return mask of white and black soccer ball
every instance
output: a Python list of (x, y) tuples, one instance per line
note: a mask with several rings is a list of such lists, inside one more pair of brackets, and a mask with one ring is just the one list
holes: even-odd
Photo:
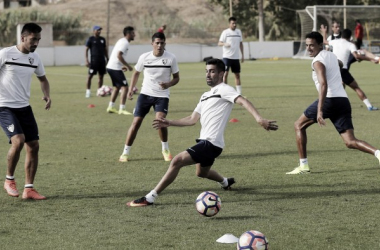
[(97, 92), (97, 96), (102, 97), (106, 96), (106, 92), (104, 91), (103, 87), (102, 87), (98, 89)]
[(195, 204), (197, 211), (201, 214), (207, 217), (211, 217), (214, 216), (220, 211), (221, 207), (221, 199), (217, 193), (210, 191), (205, 191), (200, 194), (197, 198)]
[(102, 87), (97, 90), (97, 96), (101, 96), (102, 97), (106, 96), (111, 95), (112, 91), (112, 87), (106, 86), (108, 85), (103, 85)]
[(249, 249), (250, 250), (268, 250), (268, 241), (264, 234), (258, 231), (254, 230), (250, 230), (245, 232), (241, 235), (237, 244), (237, 250)]

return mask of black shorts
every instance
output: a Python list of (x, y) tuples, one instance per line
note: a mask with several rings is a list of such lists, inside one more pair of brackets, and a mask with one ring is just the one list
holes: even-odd
[(341, 69), (341, 74), (342, 80), (344, 84), (349, 85), (355, 80), (350, 73), (348, 69)]
[[(333, 98), (326, 98), (323, 108), (323, 119), (329, 118), (334, 125), (336, 129), (340, 133), (342, 133), (349, 129), (354, 129), (352, 121), (351, 110), (351, 106), (348, 98), (340, 97)], [(319, 100), (317, 100), (309, 106), (304, 112), (304, 114), (307, 118), (312, 119), (317, 123), (317, 116), (318, 104)]]
[(202, 168), (203, 167), (209, 167), (213, 165), (216, 158), (222, 153), (223, 149), (215, 146), (210, 142), (206, 140), (202, 140), (196, 139), (197, 144), (195, 146), (191, 147), (186, 150), (190, 155), (195, 162), (200, 164)]
[(240, 63), (239, 59), (233, 59), (223, 58), (223, 62), (224, 62), (226, 69), (225, 67), (226, 72), (228, 72), (230, 68), (233, 73), (240, 73), (241, 71)]
[(153, 106), (155, 112), (162, 112), (166, 114), (168, 113), (169, 99), (169, 98), (158, 97), (154, 97), (143, 94), (140, 94), (137, 101), (136, 106), (133, 113), (134, 113), (134, 117), (145, 117), (149, 112), (151, 107)]
[(11, 144), (10, 138), (17, 134), (24, 134), (25, 138), (25, 142), (33, 141), (35, 140), (39, 140), (38, 128), (31, 106), (29, 106), (22, 108), (16, 108), (0, 107), (0, 124), (8, 138)]
[(111, 78), (113, 86), (118, 87), (128, 86), (128, 83), (126, 78), (122, 70), (115, 70), (107, 68), (107, 71)]
[(103, 75), (106, 74), (106, 63), (104, 58), (91, 58), (91, 60), (88, 72), (91, 75), (95, 75), (99, 73), (99, 75)]

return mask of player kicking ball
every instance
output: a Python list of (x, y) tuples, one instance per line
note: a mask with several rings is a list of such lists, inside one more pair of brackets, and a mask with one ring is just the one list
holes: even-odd
[(235, 182), (234, 178), (228, 178), (224, 177), (211, 168), (216, 158), (222, 153), (224, 145), (224, 131), (234, 104), (235, 103), (241, 105), (254, 117), (258, 124), (266, 130), (277, 130), (278, 126), (275, 121), (262, 118), (252, 103), (243, 97), (232, 87), (222, 82), (225, 71), (225, 65), (221, 59), (212, 59), (206, 62), (206, 79), (207, 85), (211, 87), (210, 91), (206, 92), (202, 95), (198, 104), (194, 111), (190, 116), (176, 120), (168, 120), (164, 118), (153, 120), (153, 128), (158, 129), (173, 126), (182, 127), (195, 125), (200, 119), (201, 127), (200, 137), (196, 140), (197, 144), (180, 153), (173, 158), (167, 171), (155, 188), (145, 196), (141, 198), (127, 203), (127, 206), (134, 207), (148, 206), (153, 204), (160, 193), (166, 189), (176, 178), (181, 168), (185, 166), (196, 164), (196, 176), (209, 179), (219, 183), (223, 189), (229, 190)]

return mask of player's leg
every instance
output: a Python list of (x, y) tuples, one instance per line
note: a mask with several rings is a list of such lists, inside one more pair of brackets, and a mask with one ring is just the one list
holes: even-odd
[(240, 61), (238, 60), (231, 60), (231, 71), (234, 73), (235, 77), (235, 81), (236, 89), (239, 94), (242, 94), (242, 89), (240, 75), (241, 70)]
[(361, 55), (361, 59), (364, 60), (369, 61), (373, 63), (378, 64), (379, 62), (379, 57), (368, 51), (364, 49), (361, 49), (356, 52), (360, 55)]
[(90, 73), (90, 69), (89, 72), (86, 84), (86, 90), (85, 97), (88, 98), (91, 96), (91, 83), (93, 76), (94, 75)]
[(300, 161), (299, 166), (292, 171), (285, 174), (299, 174), (310, 173), (310, 169), (308, 164), (307, 155), (307, 136), (306, 129), (310, 126), (315, 123), (317, 116), (318, 99), (306, 109), (304, 113), (299, 118), (294, 125), (296, 137), (296, 142)]
[(227, 58), (223, 58), (223, 61), (225, 65), (225, 72), (223, 78), (223, 82), (226, 83), (227, 83), (228, 79), (228, 77), (230, 66), (230, 60)]
[(107, 67), (107, 71), (112, 81), (113, 89), (110, 97), (110, 101), (106, 111), (109, 113), (118, 113), (118, 111), (115, 107), (115, 102), (120, 91), (121, 86), (123, 86), (123, 83), (122, 85), (123, 75), (125, 80), (125, 77), (121, 70), (116, 70), (108, 69)]
[(128, 85), (124, 85), (120, 88), (121, 92), (120, 101), (119, 114), (128, 115), (132, 115), (132, 113), (128, 112), (126, 109), (126, 101), (128, 93)]
[(354, 135), (354, 131), (353, 129), (349, 129), (344, 132), (340, 134), (347, 148), (360, 150), (360, 151), (371, 154), (374, 154), (377, 149), (372, 146), (366, 142), (361, 140), (358, 140)]
[(103, 85), (104, 78), (104, 74), (98, 74), (98, 89), (102, 87)]
[[(169, 106), (169, 98), (155, 98), (154, 104), (155, 116), (156, 119), (166, 118), (168, 112)], [(169, 148), (168, 141), (168, 128), (161, 128), (157, 130), (161, 141), (162, 149), (162, 154), (164, 158), (165, 161), (171, 161), (173, 157), (172, 156)]]

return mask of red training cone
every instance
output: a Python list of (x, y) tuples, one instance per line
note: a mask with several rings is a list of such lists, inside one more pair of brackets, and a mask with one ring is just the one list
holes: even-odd
[(240, 121), (239, 120), (235, 118), (232, 118), (229, 122), (235, 123)]
[(88, 108), (94, 108), (96, 106), (94, 104), (90, 104), (89, 103)]

